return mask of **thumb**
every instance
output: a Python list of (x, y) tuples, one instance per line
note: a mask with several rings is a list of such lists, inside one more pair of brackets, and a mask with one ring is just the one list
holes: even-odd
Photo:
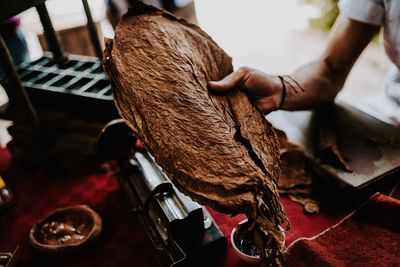
[(208, 82), (207, 86), (209, 90), (215, 93), (226, 93), (232, 90), (241, 86), (245, 80), (246, 74), (247, 72), (241, 68), (237, 71), (233, 72), (221, 80), (219, 81), (212, 81)]

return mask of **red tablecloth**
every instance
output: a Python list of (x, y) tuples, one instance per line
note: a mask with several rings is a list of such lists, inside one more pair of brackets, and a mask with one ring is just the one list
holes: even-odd
[(346, 266), (359, 267), (372, 266), (377, 267), (400, 266), (400, 200), (388, 196), (383, 194), (376, 194), (361, 206), (353, 213), (336, 225), (319, 235), (310, 239), (301, 239), (297, 241), (289, 248), (285, 258), (287, 267), (330, 266), (339, 267), (348, 267)]
[[(116, 178), (111, 174), (95, 174), (78, 177), (55, 177), (39, 171), (31, 172), (19, 169), (6, 170), (10, 158), (8, 151), (3, 149), (0, 153), (0, 173), (7, 173), (7, 181), (16, 197), (16, 204), (11, 208), (0, 215), (0, 251), (11, 251), (19, 244), (21, 255), (21, 266), (114, 266), (156, 266), (156, 262), (144, 235), (139, 222), (130, 212), (129, 206), (123, 194), (119, 189), (119, 185)], [(99, 213), (103, 220), (103, 232), (100, 239), (85, 250), (70, 255), (52, 256), (38, 253), (31, 248), (28, 241), (28, 233), (31, 226), (53, 209), (76, 204), (87, 204)], [(310, 237), (319, 233), (339, 221), (345, 214), (332, 214), (322, 213), (315, 215), (306, 215), (300, 205), (292, 202), (286, 198), (281, 198), (293, 228), (287, 233), (287, 245), (300, 237)], [(233, 217), (210, 210), (213, 217), (228, 239), (228, 247), (226, 251), (222, 251), (215, 261), (215, 266), (246, 266), (235, 256), (229, 240), (230, 232), (244, 216)]]

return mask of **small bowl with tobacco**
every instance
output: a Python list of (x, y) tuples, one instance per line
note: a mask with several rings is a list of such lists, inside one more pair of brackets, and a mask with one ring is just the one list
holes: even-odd
[(238, 223), (237, 227), (232, 230), (231, 235), (231, 242), (234, 249), (235, 254), (242, 260), (247, 263), (253, 265), (260, 265), (260, 258), (255, 240), (253, 231), (252, 231), (250, 222), (246, 219)]
[(33, 247), (41, 251), (48, 252), (63, 252), (75, 250), (83, 247), (94, 241), (100, 234), (102, 229), (102, 220), (98, 214), (86, 205), (78, 205), (57, 209), (46, 216), (31, 228), (29, 235), (30, 242)]
[[(265, 266), (283, 266), (283, 256), (280, 250), (275, 247), (271, 237), (264, 237), (264, 236), (257, 227), (255, 223), (250, 219), (246, 219), (238, 223), (237, 227), (232, 230), (231, 235), (231, 242), (234, 249), (235, 254), (243, 261), (250, 265)], [(261, 258), (259, 251), (264, 252)]]

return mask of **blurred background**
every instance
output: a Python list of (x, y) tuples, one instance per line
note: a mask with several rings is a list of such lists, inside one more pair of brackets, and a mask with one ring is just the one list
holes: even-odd
[[(212, 37), (233, 58), (235, 68), (242, 66), (248, 66), (260, 69), (271, 74), (288, 73), (293, 71), (301, 65), (319, 57), (323, 51), (329, 38), (329, 31), (338, 13), (337, 0), (247, 0), (245, 6), (243, 1), (235, 0), (196, 0), (194, 1), (175, 1), (172, 10), (179, 16), (196, 23)], [(89, 35), (86, 29), (86, 19), (81, 0), (48, 0), (47, 5), (54, 27), (59, 34), (64, 48), (68, 53), (94, 56), (95, 52), (90, 43)], [(374, 42), (370, 44), (361, 58), (357, 63), (338, 98), (349, 103), (360, 101), (379, 90), (388, 64), (378, 36)], [(30, 9), (20, 15), (21, 21), (20, 28), (26, 40), (29, 52), (29, 59), (34, 60), (40, 58), (47, 48), (39, 18), (35, 9)], [(100, 0), (90, 0), (89, 3), (101, 42), (103, 37), (113, 37), (113, 27), (110, 22), (116, 23), (117, 19), (110, 16), (110, 1)], [(0, 131), (0, 144), (4, 146), (10, 139), (5, 131)], [(118, 12), (123, 12), (125, 7), (118, 6), (118, 0), (114, 12), (118, 17)], [(8, 100), (4, 93), (0, 91), (0, 105)], [(10, 122), (0, 121), (0, 128), (4, 129)], [(156, 0), (151, 3), (159, 4)]]

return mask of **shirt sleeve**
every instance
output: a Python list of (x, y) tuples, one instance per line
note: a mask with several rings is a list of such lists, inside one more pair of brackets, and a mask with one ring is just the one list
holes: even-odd
[(357, 21), (365, 23), (379, 26), (383, 22), (385, 10), (383, 4), (383, 0), (340, 0), (339, 5), (340, 13), (349, 18)]

